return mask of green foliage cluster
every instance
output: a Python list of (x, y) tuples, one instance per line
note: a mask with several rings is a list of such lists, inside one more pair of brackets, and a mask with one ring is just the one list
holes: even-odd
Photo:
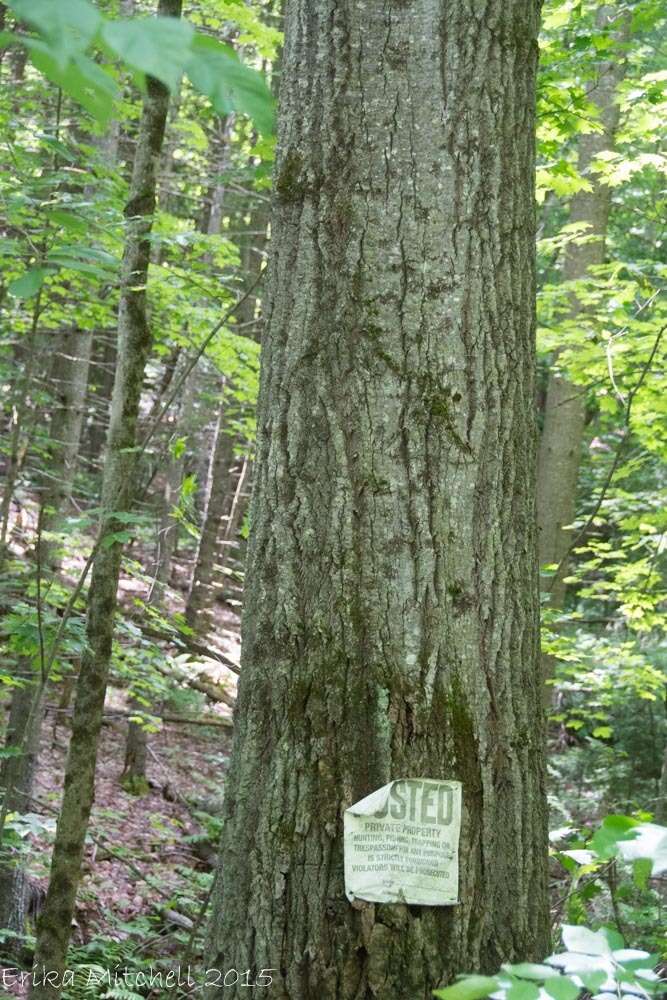
[[(664, 629), (667, 510), (667, 382), (664, 362), (667, 324), (664, 184), (667, 162), (660, 134), (667, 112), (664, 60), (665, 11), (652, 0), (606, 4), (607, 22), (601, 27), (599, 3), (551, 0), (544, 9), (538, 113), (538, 194), (541, 238), (538, 244), (538, 344), (542, 379), (552, 372), (560, 374), (585, 401), (587, 420), (579, 479), (577, 514), (571, 533), (567, 603), (563, 609), (544, 608), (543, 649), (557, 660), (551, 721), (559, 752), (576, 754), (578, 776), (584, 768), (609, 807), (656, 809), (663, 747), (666, 739)], [(605, 263), (590, 267), (585, 278), (564, 282), (560, 268), (569, 247), (591, 240), (586, 223), (569, 222), (570, 198), (597, 185), (609, 189), (611, 200)], [(625, 67), (615, 98), (619, 116), (613, 149), (601, 151), (584, 177), (578, 173), (578, 138), (601, 130), (595, 98), (596, 77), (609, 63)], [(561, 803), (569, 789), (556, 779)], [(557, 760), (556, 773), (569, 770)]]
[[(132, 71), (138, 87), (145, 86), (145, 77), (149, 75), (159, 80), (173, 92), (186, 72), (194, 87), (209, 98), (217, 112), (224, 115), (234, 112), (248, 113), (261, 133), (270, 134), (273, 126), (272, 103), (270, 94), (261, 76), (241, 62), (233, 48), (195, 29), (187, 20), (166, 17), (109, 19), (87, 0), (70, 0), (65, 4), (55, 4), (49, 0), (9, 0), (9, 6), (19, 20), (31, 26), (36, 35), (5, 32), (0, 40), (25, 46), (35, 67), (98, 120), (108, 123), (120, 92), (113, 65), (119, 61)], [(251, 38), (253, 27), (262, 25), (237, 4), (230, 6), (230, 13), (240, 13)], [(269, 43), (266, 31), (259, 31), (265, 51)], [(109, 66), (96, 61), (96, 53), (109, 61)]]
[[(665, 955), (627, 946), (625, 938), (628, 930), (637, 932), (638, 927), (627, 928), (621, 921), (621, 898), (628, 897), (627, 884), (646, 894), (650, 878), (658, 879), (667, 869), (667, 828), (627, 816), (607, 816), (593, 834), (582, 841), (574, 830), (555, 830), (551, 837), (556, 843), (574, 838), (572, 846), (553, 851), (554, 856), (570, 876), (566, 900), (568, 918), (576, 923), (563, 922), (560, 932), (565, 950), (554, 953), (539, 964), (526, 962), (503, 965), (498, 974), (491, 976), (470, 975), (462, 977), (452, 985), (435, 993), (442, 1000), (483, 1000), (486, 996), (496, 1000), (575, 1000), (583, 995), (591, 995), (600, 1000), (658, 997), (664, 993), (664, 982), (655, 970)], [(614, 924), (592, 929), (586, 925), (592, 901), (605, 890), (610, 897)], [(656, 921), (660, 911), (660, 896), (654, 891), (652, 942), (664, 950), (664, 939), (659, 939), (660, 928)]]

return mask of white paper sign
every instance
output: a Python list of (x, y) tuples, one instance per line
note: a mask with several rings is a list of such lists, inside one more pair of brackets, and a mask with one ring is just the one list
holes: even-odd
[(420, 905), (455, 905), (458, 901), (458, 848), (461, 820), (461, 782), (426, 779), (401, 779), (390, 782), (347, 809), (344, 816), (344, 858), (346, 895), (350, 901), (357, 899), (376, 902), (398, 902)]

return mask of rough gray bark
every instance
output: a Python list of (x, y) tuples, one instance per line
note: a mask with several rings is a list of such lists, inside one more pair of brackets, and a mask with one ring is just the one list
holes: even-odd
[[(93, 800), (97, 746), (101, 726), (113, 635), (113, 628), (122, 545), (109, 539), (110, 544), (99, 544), (94, 560), (87, 607), (87, 651), (83, 657), (77, 685), (72, 731), (46, 901), (38, 926), (34, 967), (36, 974), (31, 996), (37, 1000), (53, 1000), (61, 994), (56, 982), (43, 972), (61, 975), (65, 966), (88, 821)], [(152, 341), (147, 318), (145, 289), (150, 253), (150, 236), (155, 205), (156, 172), (162, 146), (170, 94), (159, 81), (148, 78), (136, 149), (129, 199), (125, 211), (127, 226), (121, 274), (118, 325), (119, 344), (102, 489), (102, 512), (99, 532), (103, 541), (119, 529), (113, 513), (130, 510), (135, 466), (136, 429), (144, 370)], [(181, 0), (159, 0), (159, 14), (180, 16)]]
[[(36, 683), (35, 673), (27, 660), (18, 664), (17, 676), (25, 681), (24, 685), (13, 690), (5, 742), (5, 748), (20, 747), (22, 751), (20, 755), (5, 758), (0, 769), (0, 788), (3, 799), (2, 808), (5, 815), (10, 812), (29, 812), (32, 808), (31, 797), (38, 753), (42, 715), (43, 687)], [(0, 929), (9, 930), (22, 937), (26, 932), (26, 917), (29, 899), (29, 884), (19, 860), (10, 855), (0, 863)], [(19, 938), (13, 945), (10, 941), (2, 947), (16, 957), (21, 954), (22, 947)]]
[(187, 624), (200, 634), (205, 628), (204, 613), (211, 600), (211, 587), (215, 571), (218, 534), (230, 489), (230, 470), (233, 459), (234, 441), (226, 426), (226, 406), (221, 402), (208, 469), (204, 516), (185, 612)]
[[(548, 590), (550, 606), (561, 609), (565, 598), (566, 556), (572, 539), (567, 527), (573, 523), (576, 512), (576, 490), (585, 426), (585, 392), (556, 369), (549, 375), (544, 412), (544, 420), (539, 452), (538, 481), (538, 538), (540, 564), (562, 564), (557, 575), (545, 578), (543, 589)], [(589, 223), (586, 235), (598, 237), (594, 241), (568, 247), (562, 267), (562, 280), (569, 281), (585, 278), (590, 267), (604, 262), (606, 233), (611, 202), (611, 187), (596, 182), (590, 166), (602, 151), (614, 149), (614, 133), (618, 123), (619, 109), (614, 100), (617, 87), (624, 74), (624, 60), (615, 52), (613, 60), (601, 63), (597, 79), (588, 96), (597, 107), (602, 131), (581, 135), (578, 141), (578, 169), (592, 184), (592, 190), (578, 192), (572, 199), (569, 216), (569, 223)], [(612, 18), (617, 16), (616, 9), (608, 5), (598, 11), (598, 28), (608, 26)], [(573, 300), (572, 318), (582, 313), (579, 303)]]
[[(539, 3), (522, 0), (489, 0), (483, 6), (434, 0), (355, 3), (337, 0), (288, 0), (258, 428), (258, 446), (243, 632), (243, 662), (207, 965), (224, 971), (273, 969), (272, 1000), (427, 999), (433, 988), (461, 971), (496, 969), (502, 961), (545, 955), (548, 944), (543, 728), (540, 700), (534, 462), (534, 97)], [(458, 907), (351, 906), (344, 895), (342, 825), (344, 808), (395, 777), (460, 778), (464, 791)], [(241, 983), (211, 990), (211, 995), (245, 996)]]

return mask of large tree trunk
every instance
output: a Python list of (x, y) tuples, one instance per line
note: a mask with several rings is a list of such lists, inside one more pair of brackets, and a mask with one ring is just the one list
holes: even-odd
[[(496, 969), (500, 962), (544, 954), (548, 946), (543, 728), (540, 704), (534, 463), (534, 97), (539, 3), (522, 0), (490, 0), (482, 7), (432, 0), (403, 3), (288, 0), (263, 365), (258, 418), (259, 435), (243, 634), (243, 662), (207, 965), (222, 970), (273, 970), (272, 1000), (424, 999), (459, 970)], [(350, 904), (343, 893), (343, 809), (393, 778), (422, 776), (462, 780), (464, 808), (460, 860), (460, 904), (452, 907)], [(211, 990), (213, 995), (244, 996), (240, 985)]]
[[(131, 506), (136, 456), (136, 429), (144, 370), (152, 341), (146, 313), (146, 287), (156, 188), (156, 173), (163, 141), (169, 101), (168, 90), (158, 81), (148, 78), (136, 149), (129, 199), (126, 207), (127, 229), (122, 267), (118, 324), (119, 346), (102, 491), (101, 539), (94, 561), (87, 610), (87, 648), (79, 675), (62, 801), (52, 859), (50, 880), (45, 905), (39, 922), (35, 956), (36, 982), (30, 995), (38, 1000), (54, 1000), (61, 992), (41, 970), (62, 974), (65, 965), (88, 821), (93, 800), (96, 758), (110, 661), (122, 545), (109, 537), (119, 530), (113, 512), (127, 511)], [(181, 0), (159, 0), (159, 14), (180, 16)]]
[[(577, 482), (584, 434), (586, 397), (582, 387), (574, 384), (559, 370), (557, 355), (548, 381), (539, 454), (538, 479), (538, 539), (540, 565), (553, 564), (560, 567), (555, 575), (545, 577), (543, 587), (549, 594), (550, 606), (561, 609), (565, 599), (568, 550), (572, 534), (567, 529), (575, 519)], [(606, 233), (611, 202), (611, 187), (597, 182), (590, 166), (602, 151), (613, 149), (614, 133), (618, 123), (619, 107), (614, 101), (616, 89), (624, 73), (624, 62), (616, 53), (612, 61), (601, 63), (596, 81), (588, 97), (597, 107), (602, 131), (581, 135), (578, 141), (578, 170), (592, 185), (592, 191), (581, 191), (572, 198), (569, 216), (569, 223), (587, 223), (586, 236), (596, 236), (596, 240), (579, 245), (571, 244), (566, 253), (562, 270), (563, 281), (585, 279), (590, 267), (604, 262)], [(606, 5), (598, 13), (598, 27), (605, 27), (617, 14), (616, 8)], [(581, 305), (575, 299), (572, 306), (572, 319), (581, 314)]]

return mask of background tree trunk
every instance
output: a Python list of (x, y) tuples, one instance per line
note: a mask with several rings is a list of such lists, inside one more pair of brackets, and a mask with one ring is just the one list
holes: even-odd
[[(563, 563), (555, 577), (545, 577), (543, 587), (550, 592), (549, 605), (561, 609), (565, 599), (567, 567), (565, 558), (572, 536), (566, 529), (575, 519), (577, 482), (585, 427), (586, 392), (556, 368), (549, 376), (539, 454), (538, 481), (538, 540), (540, 565)], [(614, 133), (618, 123), (619, 109), (614, 100), (617, 87), (624, 74), (624, 62), (616, 52), (613, 60), (601, 63), (597, 80), (588, 97), (597, 108), (602, 131), (580, 135), (578, 142), (578, 168), (581, 175), (591, 182), (592, 190), (579, 192), (572, 197), (569, 223), (588, 223), (587, 236), (596, 236), (594, 241), (567, 247), (562, 270), (563, 281), (571, 281), (585, 278), (591, 266), (605, 261), (605, 243), (611, 200), (611, 188), (596, 181), (590, 166), (602, 151), (614, 149)], [(605, 27), (617, 13), (616, 8), (606, 5), (597, 13), (598, 27)], [(581, 306), (574, 300), (572, 308), (573, 319), (581, 314)]]
[(48, 472), (48, 478), (42, 498), (42, 565), (57, 569), (61, 561), (57, 544), (44, 538), (44, 532), (57, 532), (65, 515), (72, 491), (77, 465), (87, 389), (92, 340), (92, 332), (73, 329), (62, 334), (52, 376), (55, 400), (50, 430), (52, 459)]
[(233, 459), (234, 441), (226, 426), (226, 408), (222, 398), (216, 427), (213, 447), (208, 468), (204, 517), (186, 606), (185, 615), (188, 625), (200, 633), (204, 630), (204, 613), (211, 600), (211, 587), (215, 571), (218, 535), (225, 506), (230, 490), (230, 471)]
[(113, 388), (117, 346), (115, 332), (103, 330), (97, 332), (93, 343), (86, 408), (88, 414), (82, 453), (97, 472), (103, 468), (104, 451), (108, 432), (110, 407)]
[[(43, 691), (29, 662), (24, 660), (18, 663), (17, 676), (25, 682), (23, 686), (14, 688), (11, 703), (5, 742), (5, 748), (21, 747), (21, 755), (4, 758), (0, 772), (0, 788), (4, 797), (3, 804), (3, 813), (16, 812), (23, 813), (32, 811), (33, 783), (39, 749), (40, 733), (43, 714), (42, 707)], [(19, 858), (10, 857), (0, 863), (0, 929), (9, 930), (22, 937), (26, 931), (26, 914), (29, 892), (29, 884)], [(3, 945), (4, 950), (18, 958), (22, 950), (20, 939)]]
[[(207, 966), (223, 969), (273, 970), (272, 1000), (430, 998), (432, 988), (465, 969), (495, 970), (501, 962), (545, 954), (548, 946), (546, 814), (538, 648), (538, 607), (534, 488), (534, 104), (538, 2), (490, 0), (481, 9), (433, 0), (344, 4), (330, 0), (288, 0), (258, 435), (258, 450), (243, 631), (243, 661), (232, 758), (226, 790), (220, 878), (215, 894)], [(342, 822), (344, 808), (395, 777), (461, 779), (464, 803), (460, 864), (460, 905), (452, 907), (350, 905), (344, 894)], [(235, 998), (245, 993), (240, 985), (210, 992)]]
[[(95, 555), (87, 608), (88, 649), (81, 661), (62, 801), (53, 853), (50, 878), (44, 909), (39, 919), (34, 968), (40, 973), (30, 995), (37, 1000), (54, 1000), (61, 992), (42, 976), (43, 968), (61, 975), (65, 966), (86, 833), (94, 792), (95, 766), (111, 652), (122, 544), (109, 538), (119, 529), (113, 513), (127, 511), (131, 505), (136, 459), (136, 428), (144, 371), (152, 339), (146, 313), (146, 286), (156, 189), (156, 174), (163, 141), (170, 95), (162, 84), (149, 77), (137, 142), (129, 199), (126, 208), (127, 232), (122, 265), (118, 323), (119, 345), (102, 490), (101, 542)], [(182, 0), (160, 0), (158, 11), (161, 15), (180, 16)]]

